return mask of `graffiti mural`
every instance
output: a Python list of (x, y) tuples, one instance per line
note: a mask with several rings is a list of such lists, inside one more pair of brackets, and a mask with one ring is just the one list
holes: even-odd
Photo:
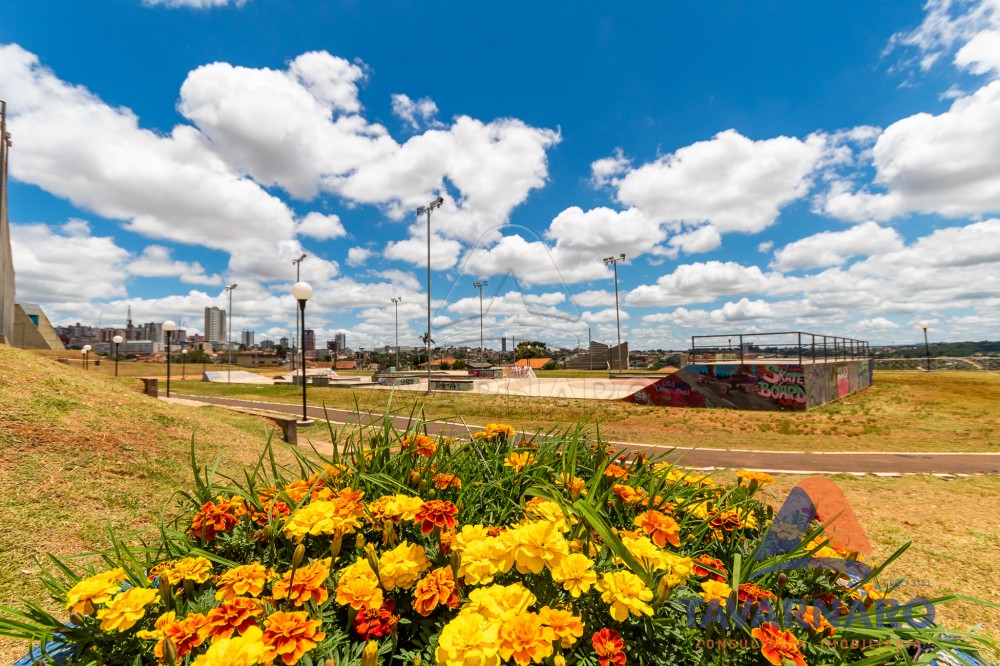
[(871, 365), (867, 359), (802, 365), (793, 363), (694, 363), (651, 384), (623, 399), (629, 402), (650, 405), (708, 407), (760, 410), (803, 410), (819, 406), (865, 389), (872, 384)]
[(671, 374), (623, 399), (627, 402), (646, 405), (669, 406), (699, 407), (712, 406), (706, 403), (705, 396), (693, 390), (691, 386), (675, 374)]

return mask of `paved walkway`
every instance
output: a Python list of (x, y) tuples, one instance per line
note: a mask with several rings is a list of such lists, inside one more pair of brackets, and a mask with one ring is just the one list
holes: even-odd
[[(673, 448), (662, 445), (609, 441), (611, 445), (627, 451), (642, 450), (654, 454), (667, 453), (667, 459), (693, 468), (741, 468), (780, 473), (833, 473), (894, 475), (917, 473), (949, 475), (1000, 473), (1000, 453), (845, 452), (841, 453), (824, 453), (698, 448)], [(270, 411), (296, 415), (302, 415), (302, 405), (174, 394), (172, 400)], [(311, 419), (326, 420), (336, 424), (368, 424), (381, 421), (382, 414), (308, 406), (307, 413)], [(479, 429), (478, 425), (441, 421), (422, 423), (430, 434), (460, 437), (466, 436)], [(402, 430), (412, 424), (406, 416), (393, 417), (393, 427)]]

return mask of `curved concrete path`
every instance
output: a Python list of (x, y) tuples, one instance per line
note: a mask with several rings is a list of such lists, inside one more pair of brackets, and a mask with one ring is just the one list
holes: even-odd
[[(655, 454), (667, 453), (667, 460), (695, 468), (740, 468), (779, 473), (826, 474), (830, 473), (893, 475), (920, 473), (946, 475), (985, 474), (1000, 473), (1000, 453), (845, 452), (841, 453), (771, 451), (703, 448), (672, 448), (667, 446), (629, 442), (608, 441), (607, 443), (626, 451), (640, 450)], [(261, 410), (297, 415), (302, 415), (302, 405), (174, 394), (173, 398), (205, 404)], [(306, 413), (312, 419), (339, 424), (368, 424), (382, 420), (382, 414), (318, 407), (309, 405)], [(480, 427), (472, 424), (441, 421), (423, 423), (429, 433), (465, 438)], [(410, 425), (409, 418), (398, 416), (393, 418), (393, 427), (402, 430)], [(521, 433), (525, 437), (530, 437), (531, 433)]]

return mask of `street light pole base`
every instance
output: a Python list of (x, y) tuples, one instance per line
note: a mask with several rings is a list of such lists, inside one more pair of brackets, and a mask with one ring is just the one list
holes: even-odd
[(308, 419), (310, 420), (300, 420), (296, 421), (297, 427), (307, 427), (315, 425), (315, 420)]

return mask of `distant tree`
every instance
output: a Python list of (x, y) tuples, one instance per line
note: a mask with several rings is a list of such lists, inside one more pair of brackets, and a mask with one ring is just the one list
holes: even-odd
[(515, 352), (515, 359), (528, 358), (545, 358), (550, 356), (546, 343), (539, 341), (525, 341), (518, 343)]
[(441, 361), (439, 368), (442, 370), (449, 370), (451, 367), (449, 363), (445, 361)]
[(556, 361), (551, 360), (540, 369), (545, 370), (555, 370), (559, 367)]
[(468, 366), (465, 360), (457, 359), (455, 363), (453, 364), (452, 368), (456, 370), (467, 370)]

